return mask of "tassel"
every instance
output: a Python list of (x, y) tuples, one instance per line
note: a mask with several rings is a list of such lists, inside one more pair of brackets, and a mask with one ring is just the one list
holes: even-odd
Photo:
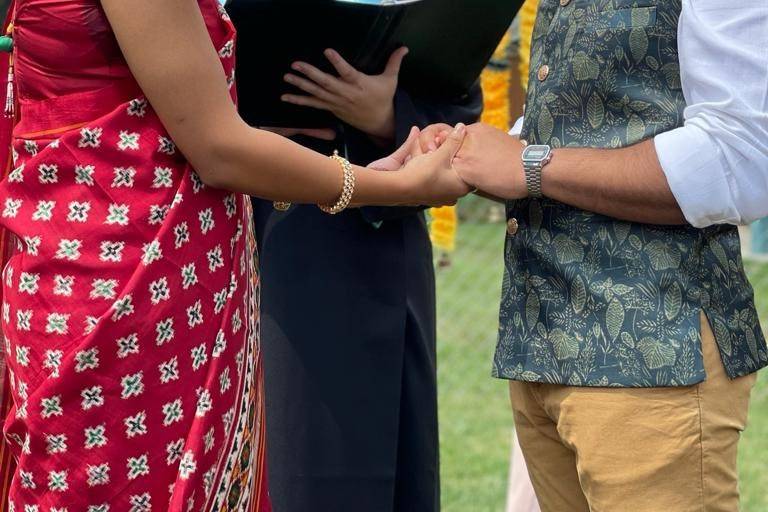
[(14, 51), (14, 40), (13, 38), (14, 24), (11, 22), (7, 28), (6, 36), (0, 37), (0, 51), (2, 51), (10, 53), (9, 58), (7, 82), (6, 99), (4, 112), (6, 117), (13, 118), (15, 114), (14, 60), (13, 49)]
[(13, 57), (11, 57), (9, 64), (7, 80), (7, 86), (5, 108), (5, 116), (9, 118), (13, 118), (15, 114), (14, 73)]

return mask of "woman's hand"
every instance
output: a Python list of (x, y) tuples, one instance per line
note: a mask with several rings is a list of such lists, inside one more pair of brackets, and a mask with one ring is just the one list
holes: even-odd
[(473, 190), (459, 175), (453, 165), (454, 159), (464, 143), (467, 132), (466, 125), (460, 124), (453, 129), (439, 148), (429, 153), (424, 153), (419, 143), (415, 142), (411, 148), (411, 158), (403, 169), (403, 172), (412, 173), (416, 181), (414, 190), (417, 199), (416, 204), (435, 206), (453, 205), (460, 198), (468, 194)]
[(304, 91), (308, 95), (285, 94), (281, 99), (288, 103), (329, 111), (342, 121), (375, 138), (391, 141), (395, 136), (395, 115), (393, 101), (398, 84), (399, 72), (404, 58), (409, 50), (403, 47), (393, 52), (383, 73), (379, 75), (367, 75), (357, 70), (344, 60), (337, 51), (329, 49), (324, 54), (338, 72), (338, 77), (328, 74), (305, 62), (294, 62), (291, 68), (303, 76), (291, 73), (284, 76), (285, 81)]
[(426, 154), (422, 149), (420, 142), (420, 130), (414, 127), (405, 143), (393, 154), (370, 164), (369, 168), (384, 171), (397, 171), (407, 183), (403, 204), (414, 205), (442, 206), (452, 204), (471, 191), (470, 187), (462, 180), (452, 166), (452, 161), (461, 147), (466, 135), (466, 127), (460, 124), (447, 135), (440, 148)]
[(422, 133), (419, 127), (412, 127), (408, 137), (404, 143), (392, 154), (369, 164), (368, 168), (380, 171), (397, 171), (403, 168), (415, 154), (416, 148), (419, 144)]

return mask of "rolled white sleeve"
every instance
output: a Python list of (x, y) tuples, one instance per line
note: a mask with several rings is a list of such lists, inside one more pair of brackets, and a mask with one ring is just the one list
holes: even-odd
[(524, 119), (524, 117), (520, 116), (515, 123), (509, 131), (509, 135), (518, 137), (521, 135)]
[(683, 92), (687, 103), (684, 126), (657, 136), (655, 140), (656, 151), (672, 191), (689, 223), (697, 227), (704, 227), (715, 224), (745, 224), (768, 215), (768, 0), (683, 0), (678, 32), (680, 67)]

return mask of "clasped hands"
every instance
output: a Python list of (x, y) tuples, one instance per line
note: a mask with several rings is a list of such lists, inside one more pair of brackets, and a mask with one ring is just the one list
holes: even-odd
[(453, 204), (460, 198), (476, 190), (486, 195), (503, 200), (521, 199), (527, 196), (527, 191), (521, 157), (524, 146), (518, 139), (500, 130), (484, 124), (450, 126), (445, 124), (436, 124), (421, 130), (413, 128), (407, 141), (391, 155), (368, 166), (380, 170), (400, 170), (411, 175), (419, 203), (430, 206)]

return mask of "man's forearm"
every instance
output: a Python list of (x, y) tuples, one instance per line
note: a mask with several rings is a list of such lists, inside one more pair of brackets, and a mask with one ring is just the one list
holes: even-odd
[(542, 189), (545, 196), (572, 206), (623, 220), (653, 224), (685, 224), (686, 220), (671, 191), (664, 173), (659, 163), (652, 139), (630, 147), (618, 149), (563, 148), (555, 150), (551, 163), (545, 167), (542, 176)]

